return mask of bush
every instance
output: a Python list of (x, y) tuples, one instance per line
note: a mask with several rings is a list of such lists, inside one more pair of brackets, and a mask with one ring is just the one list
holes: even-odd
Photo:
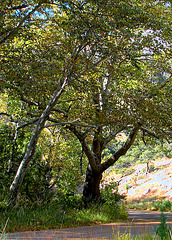
[(116, 183), (114, 182), (111, 183), (106, 185), (105, 186), (103, 190), (101, 190), (101, 198), (104, 203), (112, 205), (116, 205), (121, 199), (124, 199), (124, 196), (121, 196), (118, 192), (118, 187)]
[(163, 211), (161, 212), (167, 211), (171, 211), (172, 209), (172, 205), (171, 201), (167, 200), (169, 201), (164, 200), (160, 201), (161, 200), (155, 201), (154, 200), (153, 206), (154, 204), (155, 210)]
[(64, 210), (71, 209), (76, 208), (74, 209), (79, 209), (81, 208), (83, 203), (82, 200), (82, 196), (79, 194), (75, 194), (74, 192), (70, 192), (66, 193), (64, 192), (59, 192), (56, 197), (58, 198), (58, 203), (62, 206)]
[(118, 193), (118, 187), (116, 183), (114, 182), (110, 184), (105, 186), (105, 187), (101, 192), (101, 199), (103, 204), (102, 205), (102, 211), (103, 211), (107, 214), (110, 219), (116, 219), (120, 218), (122, 219), (126, 219), (128, 215), (125, 208), (124, 207), (122, 203), (122, 199), (126, 198)]
[[(5, 207), (9, 199), (9, 187), (13, 180), (19, 165), (22, 159), (25, 152), (26, 145), (30, 138), (31, 132), (22, 130), (17, 134), (17, 138), (15, 138), (15, 133), (14, 129), (10, 126), (1, 123), (0, 128), (0, 209)], [(52, 170), (48, 163), (42, 160), (42, 152), (37, 149), (34, 156), (28, 167), (23, 184), (22, 185), (19, 195), (19, 204), (24, 204), (28, 203), (32, 205), (33, 203), (42, 202), (49, 200), (52, 196), (52, 192), (50, 188), (50, 181), (52, 177)]]

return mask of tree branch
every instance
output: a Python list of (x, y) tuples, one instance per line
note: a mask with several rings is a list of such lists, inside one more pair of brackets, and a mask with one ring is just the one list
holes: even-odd
[(103, 149), (104, 149), (106, 145), (116, 137), (116, 135), (125, 129), (127, 128), (123, 127), (116, 132), (111, 133), (108, 137), (104, 139)]
[(0, 42), (0, 46), (1, 45), (6, 42), (6, 40), (10, 39), (12, 37), (17, 33), (19, 29), (26, 20), (29, 19), (32, 14), (45, 2), (41, 1), (28, 13), (28, 14), (24, 16), (15, 28), (10, 31), (10, 32), (6, 34), (6, 36), (1, 38)]
[(11, 120), (11, 122), (13, 122), (17, 123), (17, 120), (14, 120), (13, 116), (9, 114), (4, 112), (0, 112), (0, 115), (4, 115), (10, 118)]
[(48, 125), (45, 127), (51, 127), (57, 125), (71, 125), (76, 127), (91, 128), (96, 128), (105, 126), (103, 124), (101, 125), (88, 125), (76, 123), (75, 122), (80, 120), (79, 118), (70, 122), (61, 122), (51, 117), (50, 117), (47, 119), (51, 122), (54, 122), (54, 124)]
[(26, 8), (29, 6), (26, 4), (22, 4), (20, 5), (15, 6), (7, 8), (3, 9), (5, 10), (11, 10), (9, 11), (13, 10), (16, 10)]
[(147, 129), (148, 128), (141, 127), (141, 129), (143, 132), (148, 134), (158, 139), (161, 137), (154, 132)]
[(81, 144), (85, 154), (86, 154), (87, 157), (92, 168), (96, 173), (98, 170), (95, 157), (94, 154), (89, 147), (85, 140), (85, 138), (84, 134), (78, 131), (75, 126), (68, 126), (67, 128), (77, 137)]
[[(30, 100), (30, 99), (25, 98), (21, 92), (20, 94), (20, 98), (24, 103), (25, 101), (28, 105), (32, 106), (36, 106), (40, 109), (44, 109), (44, 107), (38, 103)], [(67, 113), (63, 110), (56, 107), (55, 107), (51, 110), (59, 113), (64, 113), (62, 114), (67, 115)]]
[(125, 155), (128, 150), (132, 145), (133, 144), (137, 134), (141, 127), (140, 123), (138, 123), (132, 130), (130, 133), (130, 134), (124, 146), (123, 146), (115, 153), (114, 153), (112, 157), (111, 157), (106, 161), (98, 166), (99, 171), (102, 172), (109, 168), (111, 166), (123, 155)]
[(23, 124), (19, 124), (17, 129), (20, 129), (30, 125), (33, 124), (39, 120), (39, 117), (36, 118), (30, 121), (28, 121)]
[(34, 154), (39, 136), (44, 126), (47, 119), (53, 108), (56, 104), (58, 100), (64, 91), (65, 88), (67, 83), (67, 78), (66, 75), (62, 83), (60, 78), (59, 81), (59, 85), (57, 89), (54, 92), (46, 107), (41, 116), (40, 116), (36, 127), (26, 149), (25, 154), (21, 162), (14, 179), (10, 187), (11, 200), (12, 202), (15, 201), (20, 187), (22, 183), (23, 179), (25, 175), (26, 170), (31, 159)]

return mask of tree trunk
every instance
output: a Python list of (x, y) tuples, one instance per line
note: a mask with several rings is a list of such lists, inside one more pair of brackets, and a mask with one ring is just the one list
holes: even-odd
[(48, 117), (56, 103), (59, 98), (63, 92), (67, 82), (67, 78), (66, 77), (62, 84), (61, 85), (59, 80), (59, 86), (55, 91), (50, 100), (48, 104), (40, 117), (34, 132), (29, 142), (24, 156), (17, 171), (16, 175), (10, 187), (11, 203), (14, 204), (17, 198), (18, 193), (22, 183), (28, 166), (35, 152), (36, 146), (41, 132)]
[(90, 165), (89, 165), (86, 172), (86, 179), (83, 190), (83, 198), (85, 207), (87, 207), (90, 203), (94, 201), (99, 202), (100, 200), (100, 182), (102, 178), (102, 173), (98, 172), (94, 172), (91, 167)]
[(35, 152), (36, 146), (41, 132), (43, 127), (46, 120), (46, 116), (45, 119), (41, 119), (38, 123), (38, 124), (29, 142), (24, 156), (17, 171), (16, 175), (10, 187), (10, 191), (11, 199), (10, 199), (12, 204), (15, 203), (18, 193), (23, 181), (27, 168)]

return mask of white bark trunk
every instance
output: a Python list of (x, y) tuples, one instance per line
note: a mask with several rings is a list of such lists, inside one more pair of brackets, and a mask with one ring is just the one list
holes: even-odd
[(29, 142), (24, 156), (17, 171), (16, 175), (10, 187), (11, 201), (15, 201), (17, 197), (18, 193), (27, 169), (28, 165), (32, 158), (35, 152), (36, 146), (37, 143), (41, 132), (47, 119), (49, 115), (56, 103), (59, 98), (63, 92), (67, 82), (67, 80), (66, 78), (61, 86), (57, 88), (49, 102), (46, 108), (40, 117), (38, 121), (37, 125), (33, 134)]

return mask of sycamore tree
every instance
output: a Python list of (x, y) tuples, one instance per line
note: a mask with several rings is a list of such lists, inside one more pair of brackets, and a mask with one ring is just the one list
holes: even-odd
[[(77, 115), (80, 120), (81, 124), (71, 124), (66, 126), (77, 138), (80, 142), (84, 152), (88, 159), (89, 163), (87, 171), (83, 194), (85, 204), (100, 199), (100, 189), (99, 187), (103, 172), (111, 166), (123, 155), (125, 155), (134, 142), (137, 135), (140, 135), (145, 143), (147, 135), (158, 138), (165, 138), (169, 141), (172, 134), (172, 106), (171, 93), (172, 89), (171, 72), (171, 45), (170, 28), (171, 19), (169, 19), (171, 8), (159, 2), (152, 5), (150, 1), (140, 5), (138, 2), (134, 4), (123, 2), (115, 5), (108, 1), (97, 8), (97, 16), (101, 16), (102, 20), (107, 20), (106, 27), (101, 23), (101, 32), (99, 37), (104, 40), (85, 50), (87, 55), (97, 52), (96, 59), (103, 55), (107, 57), (105, 61), (101, 61), (99, 65), (90, 70), (88, 74), (83, 74), (77, 84), (74, 101), (71, 102), (70, 109), (66, 115), (68, 119), (73, 119)], [(116, 139), (122, 131), (127, 133), (128, 137), (122, 146), (108, 158), (104, 155), (104, 151), (115, 137)], [(70, 100), (67, 95), (63, 95), (65, 102)], [(98, 47), (101, 42), (101, 49)], [(74, 12), (79, 15), (78, 11)], [(103, 15), (106, 11), (107, 15)], [(55, 125), (56, 120), (53, 120)]]
[[(77, 79), (104, 60), (107, 57), (103, 55), (96, 59), (97, 52), (90, 54), (86, 53), (86, 49), (90, 49), (95, 43), (99, 42), (101, 30), (98, 28), (100, 19), (95, 21), (94, 11), (91, 15), (91, 22), (87, 14), (90, 10), (90, 3), (86, 4), (85, 10), (83, 7), (86, 3), (79, 3), (74, 1), (69, 3), (57, 3), (54, 8), (46, 11), (51, 13), (48, 21), (41, 25), (36, 23), (29, 24), (25, 24), (21, 33), (17, 35), (10, 40), (1, 45), (1, 77), (1, 90), (5, 91), (11, 101), (13, 101), (13, 107), (7, 112), (1, 112), (1, 115), (9, 117), (16, 125), (17, 130), (30, 124), (33, 124), (33, 135), (30, 140), (23, 159), (19, 167), (14, 180), (10, 188), (12, 199), (16, 197), (29, 163), (34, 153), (39, 136), (47, 120), (51, 120), (50, 114), (54, 114), (56, 119), (60, 119), (60, 124), (64, 125), (60, 116), (66, 115), (65, 109), (69, 108), (69, 104), (64, 103), (65, 106), (58, 107), (61, 96), (66, 88), (66, 95), (68, 89), (77, 84)], [(74, 9), (81, 12), (82, 18), (75, 14)], [(101, 48), (101, 43), (98, 47)], [(77, 121), (72, 119), (71, 121)]]
[[(85, 203), (100, 199), (100, 191), (99, 186), (103, 172), (115, 163), (121, 156), (125, 154), (132, 145), (138, 133), (142, 133), (143, 140), (148, 134), (158, 138), (164, 137), (168, 139), (171, 133), (171, 120), (172, 104), (170, 96), (172, 87), (171, 78), (171, 5), (163, 1), (109, 1), (73, 1), (57, 4), (51, 8), (49, 20), (38, 29), (37, 23), (25, 27), (21, 34), (2, 46), (1, 57), (3, 61), (1, 87), (13, 101), (19, 114), (13, 114), (14, 108), (12, 112), (0, 113), (10, 117), (17, 125), (17, 130), (32, 123), (34, 130), (33, 135), (28, 144), (25, 155), (19, 167), (11, 187), (12, 198), (16, 197), (23, 180), (27, 167), (34, 153), (37, 142), (43, 128), (49, 128), (63, 126), (78, 139), (89, 163), (83, 192)], [(128, 137), (123, 146), (118, 149), (110, 158), (103, 158), (105, 149), (118, 134), (123, 131), (127, 132)]]

